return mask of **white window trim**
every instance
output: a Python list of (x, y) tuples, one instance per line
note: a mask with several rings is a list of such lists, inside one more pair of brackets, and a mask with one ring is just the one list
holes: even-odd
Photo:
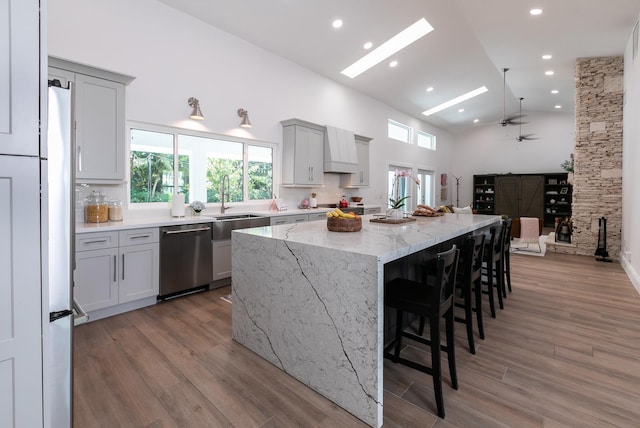
[[(174, 135), (173, 136), (174, 165), (177, 165), (178, 134), (243, 143), (243, 159), (246, 160), (247, 144), (271, 148), (273, 152), (273, 192), (279, 189), (281, 181), (280, 152), (280, 145), (274, 143), (242, 137), (177, 127), (149, 123), (136, 121), (127, 121), (127, 139), (125, 151), (126, 160), (127, 194), (127, 204), (129, 210), (151, 209), (165, 206), (167, 202), (130, 203), (129, 199), (131, 191), (130, 174), (130, 156), (131, 128), (136, 129)], [(245, 200), (242, 202), (234, 202), (234, 206), (253, 205), (260, 203), (269, 202), (266, 198), (265, 200)], [(206, 203), (207, 207), (213, 207), (220, 206), (220, 203)], [(243, 195), (248, 195), (245, 188)], [(249, 186), (245, 182), (244, 187)]]
[[(388, 119), (387, 128), (387, 138), (391, 139), (395, 141), (399, 141), (405, 143), (411, 144), (413, 139), (413, 128), (405, 124), (395, 121), (391, 119)], [(394, 138), (389, 136), (389, 126), (392, 125), (407, 130), (408, 135), (407, 136), (407, 141), (402, 140)]]
[[(436, 135), (428, 133), (427, 132), (418, 130), (417, 132), (416, 130), (416, 146), (430, 150), (436, 151), (437, 149), (437, 139)], [(427, 137), (432, 143), (432, 147), (427, 147), (419, 144), (419, 139), (421, 135)]]

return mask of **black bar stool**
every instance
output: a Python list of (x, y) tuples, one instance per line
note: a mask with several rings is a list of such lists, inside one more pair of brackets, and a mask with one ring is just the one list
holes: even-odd
[[(437, 273), (435, 278), (429, 275), (427, 283), (420, 282), (402, 278), (396, 278), (385, 285), (385, 305), (397, 310), (395, 339), (384, 349), (384, 356), (394, 362), (402, 364), (433, 376), (433, 382), (438, 416), (444, 419), (445, 415), (443, 400), (441, 372), (441, 350), (447, 353), (450, 376), (453, 389), (457, 389), (458, 385), (455, 364), (454, 329), (454, 321), (453, 306), (458, 256), (459, 252), (455, 245), (451, 249), (436, 255)], [(401, 357), (402, 336), (430, 346), (431, 356), (431, 367)], [(430, 326), (430, 335), (429, 339), (404, 331), (403, 324), (404, 312), (412, 313), (428, 319)], [(446, 345), (441, 345), (440, 332), (440, 317), (445, 317)]]
[(490, 238), (488, 242), (485, 246), (483, 269), (483, 285), (486, 285), (486, 290), (483, 290), (483, 293), (488, 294), (491, 314), (494, 319), (496, 317), (494, 293), (494, 288), (497, 289), (497, 293), (499, 302), (500, 309), (504, 309), (503, 298), (503, 282), (504, 277), (503, 270), (503, 263), (504, 232), (505, 226), (501, 225), (499, 226), (492, 226), (490, 229)]
[[(512, 219), (508, 218), (510, 219), (503, 220), (503, 225), (507, 226), (506, 227), (504, 237), (503, 261), (504, 267), (504, 277), (503, 284), (506, 284), (510, 293), (512, 290), (510, 272), (510, 245), (512, 237)], [(506, 287), (503, 287), (503, 296), (507, 297), (506, 291)]]
[[(465, 238), (458, 262), (458, 273), (456, 283), (456, 296), (461, 297), (463, 302), (454, 302), (455, 307), (464, 308), (465, 318), (455, 317), (454, 320), (463, 323), (467, 326), (466, 327), (470, 353), (475, 354), (475, 349), (473, 335), (473, 321), (472, 312), (476, 312), (476, 319), (480, 338), (484, 340), (484, 333), (482, 317), (482, 291), (481, 276), (484, 252), (485, 234), (472, 235)], [(475, 308), (472, 300), (472, 295), (475, 296)]]

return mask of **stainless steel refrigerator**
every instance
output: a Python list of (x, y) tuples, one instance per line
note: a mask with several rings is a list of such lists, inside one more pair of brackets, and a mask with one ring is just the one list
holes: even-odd
[(74, 164), (74, 155), (72, 89), (52, 86), (50, 81), (48, 92), (47, 133), (47, 144), (42, 146), (41, 151), (42, 225), (43, 295), (48, 295), (44, 302), (48, 301), (49, 317), (48, 332), (44, 331), (43, 356), (45, 408), (44, 408), (45, 425), (52, 427), (70, 427), (72, 423), (72, 370), (74, 312), (79, 319), (84, 315), (79, 307), (74, 308), (73, 292), (75, 208), (74, 193), (75, 189)]

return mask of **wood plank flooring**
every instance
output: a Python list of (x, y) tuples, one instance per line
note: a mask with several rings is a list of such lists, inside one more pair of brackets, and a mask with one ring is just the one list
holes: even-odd
[[(453, 390), (444, 364), (446, 419), (436, 417), (431, 377), (385, 360), (384, 427), (640, 427), (640, 298), (618, 263), (598, 263), (592, 258), (549, 253), (544, 257), (511, 255), (513, 290), (495, 319), (490, 318), (485, 304), (485, 341), (476, 338), (477, 355), (469, 355), (463, 325), (456, 324), (456, 354), (460, 389)], [(74, 427), (362, 427), (364, 423), (231, 340), (231, 305), (219, 298), (230, 291), (227, 287), (190, 296), (76, 327), (74, 334)], [(424, 349), (409, 347), (405, 352), (428, 357)]]

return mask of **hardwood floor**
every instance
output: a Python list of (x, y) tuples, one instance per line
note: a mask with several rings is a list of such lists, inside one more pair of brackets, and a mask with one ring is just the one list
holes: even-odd
[[(637, 427), (640, 423), (640, 298), (618, 263), (598, 263), (592, 258), (548, 253), (544, 258), (513, 254), (511, 258), (513, 291), (505, 301), (505, 308), (492, 320), (485, 305), (485, 341), (476, 337), (476, 356), (468, 353), (464, 327), (456, 323), (456, 350), (459, 390), (451, 389), (445, 363), (444, 367), (446, 420), (436, 418), (431, 376), (385, 361), (384, 427)], [(75, 328), (74, 365), (74, 427), (359, 427), (365, 424), (230, 339), (231, 305), (219, 298), (230, 291), (226, 288), (196, 294), (87, 324)], [(425, 351), (417, 347), (405, 351), (417, 354)]]

